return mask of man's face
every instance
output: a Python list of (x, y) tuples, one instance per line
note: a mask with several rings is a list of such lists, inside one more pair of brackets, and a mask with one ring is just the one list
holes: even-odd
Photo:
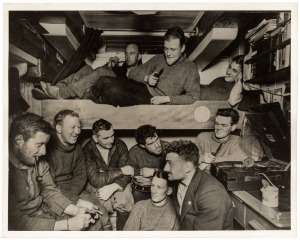
[(166, 164), (164, 168), (164, 171), (168, 173), (168, 179), (172, 181), (175, 180), (180, 180), (184, 179), (186, 174), (184, 170), (185, 169), (186, 161), (181, 158), (177, 153), (171, 152), (166, 155)]
[(110, 128), (110, 129), (106, 131), (107, 130), (101, 130), (95, 135), (96, 141), (100, 146), (106, 149), (111, 149), (113, 145), (114, 139), (114, 132), (113, 128)]
[(76, 143), (79, 135), (81, 132), (81, 126), (79, 118), (69, 115), (65, 117), (61, 125), (57, 125), (56, 128), (57, 132), (60, 133), (60, 139), (64, 145), (72, 145)]
[(220, 139), (224, 139), (224, 140), (229, 137), (229, 136), (234, 129), (232, 125), (231, 124), (231, 117), (226, 117), (217, 115), (215, 122), (214, 130), (216, 138)]
[(127, 66), (131, 67), (132, 66), (136, 66), (137, 63), (139, 59), (140, 55), (138, 51), (138, 49), (136, 45), (132, 44), (131, 44), (127, 46), (125, 53), (125, 58), (127, 65)]
[(162, 205), (165, 203), (167, 196), (168, 195), (169, 195), (171, 190), (168, 186), (168, 184), (166, 180), (162, 178), (157, 178), (159, 177), (154, 176), (152, 180), (151, 187), (151, 196), (152, 202), (156, 205)]
[(226, 71), (225, 81), (230, 82), (236, 81), (235, 80), (240, 73), (241, 75), (241, 69), (240, 65), (235, 62), (231, 62), (228, 67)]
[(167, 64), (171, 66), (172, 65), (176, 63), (182, 55), (185, 49), (185, 45), (181, 46), (180, 44), (180, 40), (179, 39), (175, 39), (171, 38), (169, 39), (164, 41), (164, 52)]
[(145, 148), (150, 154), (156, 155), (160, 155), (162, 152), (162, 147), (161, 142), (158, 136), (157, 135), (156, 133), (154, 136), (155, 137), (150, 137), (146, 139)]
[(28, 166), (31, 166), (35, 164), (35, 156), (38, 157), (42, 156), (46, 154), (46, 144), (49, 140), (50, 139), (50, 135), (42, 132), (38, 132), (26, 141), (22, 140), (21, 141), (16, 154), (21, 163)]

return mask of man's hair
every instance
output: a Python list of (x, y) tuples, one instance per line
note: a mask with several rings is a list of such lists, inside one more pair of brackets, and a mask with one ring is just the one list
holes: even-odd
[(178, 154), (181, 158), (187, 162), (192, 162), (196, 168), (199, 164), (199, 151), (197, 146), (192, 142), (188, 140), (175, 140), (177, 141), (173, 141), (168, 144), (165, 150), (167, 155), (169, 153), (174, 153)]
[(55, 128), (56, 125), (62, 125), (63, 120), (68, 116), (76, 117), (79, 118), (79, 114), (71, 110), (65, 109), (66, 110), (62, 110), (55, 115), (53, 123)]
[(145, 145), (146, 141), (147, 138), (151, 138), (155, 136), (156, 133), (157, 135), (156, 127), (151, 125), (143, 125), (139, 127), (138, 127), (135, 134), (135, 138), (137, 143), (143, 145)]
[(15, 136), (19, 134), (23, 136), (24, 141), (26, 141), (32, 137), (38, 132), (42, 132), (46, 134), (50, 135), (52, 128), (49, 122), (48, 122), (42, 117), (36, 114), (32, 113), (27, 113), (23, 115), (16, 118), (12, 123), (10, 129), (10, 135), (9, 133), (10, 139), (10, 143), (12, 143), (15, 137)]
[(92, 130), (93, 130), (93, 134), (97, 134), (99, 131), (104, 130), (106, 131), (111, 129), (112, 128), (112, 124), (108, 121), (104, 119), (100, 118), (102, 119), (100, 119), (93, 123)]
[(186, 42), (185, 36), (183, 30), (178, 26), (174, 26), (169, 28), (168, 29), (164, 36), (164, 40), (177, 39), (181, 40), (180, 41), (180, 45), (183, 46)]
[[(133, 45), (136, 46), (138, 54), (139, 52), (140, 54), (140, 48), (139, 44), (135, 43), (129, 43), (126, 47), (127, 50), (127, 48), (129, 45)], [(126, 50), (125, 50), (125, 51), (126, 51)]]
[(239, 120), (239, 114), (237, 110), (230, 108), (221, 108), (223, 109), (218, 109), (217, 112), (216, 116), (231, 117), (231, 125), (237, 124)]
[(168, 179), (168, 173), (162, 170), (158, 170), (154, 172), (152, 179), (155, 177), (160, 178), (161, 178), (167, 181), (167, 186), (170, 187), (173, 185), (172, 182), (171, 183)]
[(239, 55), (235, 57), (234, 57), (231, 62), (235, 62), (236, 64), (240, 65), (241, 71), (243, 68), (242, 69), (244, 59), (244, 55)]

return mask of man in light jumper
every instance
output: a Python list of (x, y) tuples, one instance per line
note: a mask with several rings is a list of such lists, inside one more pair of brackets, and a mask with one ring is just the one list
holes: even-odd
[(168, 196), (172, 194), (172, 188), (168, 180), (168, 176), (166, 172), (159, 170), (154, 173), (151, 183), (151, 199), (143, 200), (136, 203), (125, 225), (124, 230), (127, 231), (162, 231), (179, 230), (179, 223), (173, 203), (172, 199)]
[(232, 133), (237, 127), (239, 119), (239, 113), (235, 109), (229, 108), (222, 109), (218, 109), (217, 111), (214, 128), (214, 132), (204, 132), (199, 134), (196, 139), (195, 142), (200, 152), (200, 169), (209, 171), (211, 162), (236, 161), (243, 161), (247, 156), (245, 152), (240, 148), (239, 142), (240, 136), (234, 135)]

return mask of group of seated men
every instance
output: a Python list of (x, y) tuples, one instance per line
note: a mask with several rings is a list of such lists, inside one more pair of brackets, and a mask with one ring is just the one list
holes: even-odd
[(227, 69), (225, 77), (217, 79), (207, 86), (200, 85), (200, 77), (196, 65), (186, 57), (185, 51), (186, 45), (185, 36), (183, 30), (179, 27), (175, 26), (168, 29), (164, 37), (164, 54), (158, 54), (142, 65), (141, 58), (142, 56), (139, 48), (136, 44), (132, 43), (127, 46), (125, 52), (125, 62), (121, 67), (117, 66), (118, 57), (111, 58), (109, 64), (104, 66), (99, 67), (94, 70), (91, 66), (87, 64), (76, 72), (66, 78), (61, 80), (55, 85), (41, 81), (41, 89), (37, 88), (32, 90), (34, 97), (40, 99), (50, 98), (59, 99), (79, 98), (80, 99), (91, 99), (96, 103), (109, 104), (115, 106), (129, 106), (141, 104), (155, 104), (153, 105), (165, 104), (180, 105), (191, 104), (198, 100), (228, 100), (231, 106), (235, 106), (241, 101), (244, 85), (242, 80), (243, 56), (237, 56), (231, 60)]
[(150, 125), (139, 126), (136, 130), (135, 138), (137, 143), (128, 151), (127, 145), (120, 139), (115, 137), (112, 123), (102, 118), (93, 123), (91, 138), (82, 145), (77, 142), (81, 131), (80, 115), (71, 110), (62, 110), (54, 116), (53, 127), (41, 117), (32, 113), (26, 113), (13, 121), (10, 128), (9, 141), (9, 195), (8, 224), (9, 230), (29, 230), (34, 231), (49, 230), (88, 230), (93, 231), (112, 230), (111, 216), (117, 212), (117, 230), (229, 230), (233, 228), (233, 207), (229, 196), (222, 184), (209, 174), (209, 165), (213, 162), (244, 159), (248, 156), (239, 148), (238, 137), (231, 134), (237, 127), (239, 116), (237, 111), (231, 108), (217, 110), (214, 131), (201, 133), (196, 137), (195, 142), (181, 139), (168, 142), (161, 140), (155, 127)]

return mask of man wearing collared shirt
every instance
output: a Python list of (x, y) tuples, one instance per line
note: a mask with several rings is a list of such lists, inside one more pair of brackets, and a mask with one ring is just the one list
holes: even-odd
[(233, 208), (231, 200), (223, 185), (210, 175), (198, 168), (199, 151), (196, 145), (190, 141), (184, 140), (178, 140), (170, 143), (166, 148), (166, 165), (164, 169), (168, 174), (168, 179), (172, 181), (177, 181), (174, 188), (173, 194), (174, 202), (177, 213), (180, 217), (180, 230), (228, 230), (233, 228)]

